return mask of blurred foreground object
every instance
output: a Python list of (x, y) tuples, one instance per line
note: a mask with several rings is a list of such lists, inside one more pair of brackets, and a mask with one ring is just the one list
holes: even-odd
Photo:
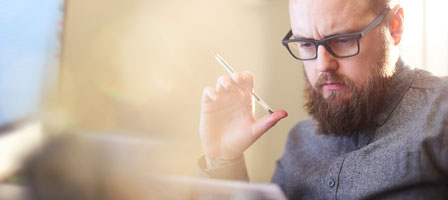
[(18, 199), (21, 189), (19, 185), (9, 185), (5, 183), (15, 179), (29, 156), (39, 150), (44, 141), (40, 115), (44, 96), (57, 87), (58, 72), (60, 56), (60, 33), (63, 27), (64, 0), (48, 0), (44, 1), (24, 0), (16, 0), (14, 1), (0, 1), (0, 98), (0, 199)]
[(28, 199), (28, 196), (29, 192), (28, 188), (22, 186), (11, 184), (0, 184), (0, 199), (5, 200), (24, 200)]
[(25, 161), (30, 155), (39, 150), (43, 144), (44, 138), (42, 131), (42, 127), (41, 123), (34, 121), (31, 122), (27, 121), (23, 121), (15, 124), (11, 124), (7, 126), (3, 126), (0, 130), (0, 182), (2, 182), (9, 178), (18, 172), (23, 166)]
[[(6, 125), (0, 127), (0, 200), (19, 200), (26, 199), (29, 191), (27, 188), (20, 183), (21, 179), (18, 175), (24, 167), (29, 156), (40, 150), (40, 149), (44, 143), (44, 137), (42, 129), (42, 125), (40, 122), (31, 120), (24, 120)], [(18, 179), (15, 182), (14, 179)]]
[[(65, 136), (49, 143), (42, 152), (31, 159), (25, 172), (26, 179), (29, 187), (32, 191), (30, 199), (39, 199), (51, 200), (55, 199), (74, 200), (90, 200), (105, 199), (110, 200), (133, 199), (285, 199), (278, 186), (271, 184), (250, 184), (243, 182), (213, 180), (169, 175), (169, 168), (177, 165), (166, 161), (178, 159), (186, 149), (181, 146), (142, 138), (104, 134), (78, 134)], [(178, 167), (186, 167), (181, 163), (177, 163)]]

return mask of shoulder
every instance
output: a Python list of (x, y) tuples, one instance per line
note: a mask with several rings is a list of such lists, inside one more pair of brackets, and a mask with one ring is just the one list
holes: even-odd
[(411, 88), (420, 89), (425, 89), (444, 90), (444, 91), (448, 90), (448, 77), (442, 77), (436, 76), (429, 72), (425, 70), (419, 69), (414, 69), (415, 73), (415, 77), (413, 82), (411, 86)]
[(413, 107), (420, 107), (416, 105), (418, 105), (427, 109), (432, 113), (435, 113), (443, 111), (444, 104), (448, 104), (448, 77), (440, 77), (432, 75), (430, 72), (423, 70), (419, 69), (415, 69), (415, 75), (409, 90), (407, 97), (408, 103), (413, 104)]
[(434, 133), (436, 133), (441, 134), (444, 138), (448, 139), (448, 101), (444, 101), (444, 103), (441, 103), (437, 109), (436, 108), (435, 114), (433, 120), (434, 121), (433, 124), (434, 124), (432, 127)]
[(442, 77), (436, 76), (427, 71), (419, 69), (415, 69), (415, 76), (410, 88), (411, 92), (408, 98), (414, 99), (413, 104), (408, 106), (416, 107), (420, 107), (423, 109), (418, 109), (418, 113), (417, 115), (424, 119), (426, 123), (431, 130), (429, 132), (431, 136), (437, 135), (441, 136), (446, 137), (448, 129), (448, 77)]

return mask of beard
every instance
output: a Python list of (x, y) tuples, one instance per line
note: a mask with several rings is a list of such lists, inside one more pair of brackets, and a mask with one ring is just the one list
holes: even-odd
[[(384, 102), (384, 98), (389, 92), (391, 76), (388, 76), (386, 71), (390, 68), (389, 63), (386, 56), (382, 56), (384, 57), (370, 67), (371, 71), (370, 76), (364, 79), (358, 88), (355, 83), (347, 77), (331, 72), (323, 73), (318, 79), (314, 87), (312, 87), (305, 73), (306, 84), (305, 95), (307, 102), (304, 107), (317, 123), (321, 133), (326, 135), (345, 136), (350, 136), (362, 130), (372, 130), (375, 126), (375, 119), (380, 110)], [(326, 98), (318, 91), (321, 91), (325, 81), (341, 84), (345, 86), (344, 91), (330, 90)], [(388, 55), (385, 50), (383, 54)]]

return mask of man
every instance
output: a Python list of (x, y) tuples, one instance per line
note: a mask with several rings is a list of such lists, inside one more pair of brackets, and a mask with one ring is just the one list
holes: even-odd
[[(290, 16), (292, 31), (282, 42), (296, 59), (303, 60), (306, 86), (305, 94), (307, 101), (305, 107), (312, 117), (299, 123), (290, 130), (284, 155), (278, 162), (272, 181), (280, 186), (289, 199), (334, 199), (397, 198), (401, 199), (438, 198), (447, 197), (448, 155), (448, 80), (435, 77), (424, 71), (410, 69), (399, 57), (399, 46), (403, 31), (404, 13), (397, 1), (383, 0), (290, 0)], [(242, 72), (218, 78), (216, 89), (208, 88), (204, 89), (200, 125), (200, 132), (205, 158), (199, 161), (204, 175), (215, 178), (248, 180), (243, 156), (244, 151), (271, 127), (288, 114), (281, 110), (257, 120), (253, 117), (251, 92), (253, 88), (253, 78), (250, 73)]]

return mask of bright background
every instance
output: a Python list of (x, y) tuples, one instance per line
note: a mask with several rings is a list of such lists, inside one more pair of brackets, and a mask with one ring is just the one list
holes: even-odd
[(402, 0), (401, 4), (405, 12), (405, 30), (401, 47), (403, 57), (407, 62), (413, 66), (427, 70), (436, 75), (444, 76), (448, 75), (448, 14), (446, 10), (448, 6), (448, 1), (444, 0)]
[[(290, 116), (278, 124), (252, 146), (246, 154), (250, 175), (253, 181), (269, 181), (275, 166), (275, 162), (282, 154), (288, 130), (298, 121), (305, 118), (302, 95), (303, 84), (301, 63), (293, 59), (279, 42), (289, 29), (288, 2), (276, 0), (231, 0), (227, 1), (203, 0), (178, 1), (172, 0), (74, 0), (68, 2), (64, 42), (63, 64), (61, 70), (60, 100), (52, 109), (50, 117), (54, 126), (69, 129), (116, 133), (143, 136), (173, 149), (165, 148), (167, 171), (174, 174), (196, 176), (196, 161), (202, 153), (198, 133), (200, 106), (202, 89), (207, 85), (213, 86), (220, 75), (226, 73), (214, 59), (211, 52), (218, 51), (235, 69), (252, 71), (256, 78), (256, 92), (275, 109), (286, 109)], [(447, 53), (448, 44), (447, 15), (442, 9), (447, 7), (445, 0), (403, 0), (406, 24), (403, 46), (403, 55), (411, 65), (425, 68), (439, 75), (448, 74)], [(256, 117), (264, 115), (264, 111), (257, 106)]]
[(62, 16), (63, 0), (44, 0), (40, 1), (28, 0), (6, 1), (2, 0), (0, 3), (0, 126), (4, 125), (11, 121), (27, 118), (30, 114), (38, 111), (41, 103), (43, 87), (56, 85), (57, 71), (59, 65), (59, 53), (60, 47), (59, 38), (59, 34), (62, 29)]
[[(256, 77), (256, 92), (275, 109), (286, 109), (289, 113), (289, 117), (281, 122), (264, 136), (247, 152), (246, 156), (252, 181), (268, 181), (273, 172), (276, 160), (281, 156), (289, 129), (306, 115), (302, 108), (302, 76), (301, 65), (290, 56), (281, 44), (281, 40), (289, 29), (288, 5), (286, 1), (234, 0), (227, 1), (205, 0), (178, 1), (172, 0), (95, 0), (77, 0), (68, 2), (61, 83), (62, 106), (65, 110), (54, 117), (65, 128), (143, 136), (162, 144), (175, 146), (172, 151), (164, 152), (168, 156), (176, 159), (165, 161), (170, 173), (195, 176), (197, 172), (197, 160), (202, 154), (198, 129), (202, 89), (207, 85), (214, 86), (217, 78), (226, 72), (213, 57), (212, 52), (217, 50), (235, 69), (252, 71)], [(256, 116), (261, 117), (265, 112), (257, 106)]]

